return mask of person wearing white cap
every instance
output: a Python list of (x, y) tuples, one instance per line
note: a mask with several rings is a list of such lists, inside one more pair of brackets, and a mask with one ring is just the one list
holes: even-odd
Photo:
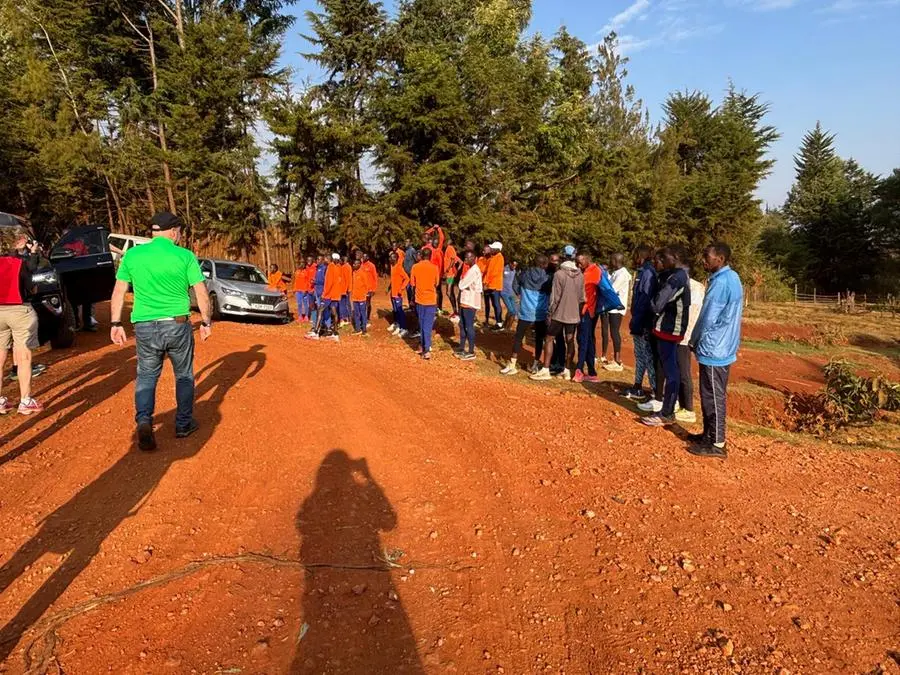
[[(503, 326), (501, 303), (501, 295), (503, 287), (503, 273), (505, 265), (504, 257), (502, 253), (502, 243), (496, 241), (488, 246), (487, 263), (483, 282), (485, 290), (486, 299), (493, 308), (496, 322), (493, 329), (502, 330)], [(489, 321), (489, 308), (486, 303), (485, 312), (487, 325)]]

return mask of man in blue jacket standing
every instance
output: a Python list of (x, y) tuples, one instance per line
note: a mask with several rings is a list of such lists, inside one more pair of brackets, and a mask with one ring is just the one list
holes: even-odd
[(509, 362), (500, 372), (504, 375), (514, 375), (518, 373), (517, 362), (527, 331), (534, 326), (535, 356), (530, 372), (535, 373), (540, 367), (540, 360), (543, 350), (547, 327), (546, 322), (552, 280), (547, 271), (548, 261), (547, 255), (538, 255), (533, 266), (517, 273), (512, 282), (512, 292), (519, 296), (518, 321), (514, 338), (512, 356)]
[(703, 421), (703, 433), (689, 436), (695, 444), (688, 450), (693, 454), (706, 457), (726, 458), (726, 392), (731, 364), (736, 361), (740, 338), (743, 303), (743, 289), (739, 276), (730, 268), (731, 248), (725, 243), (714, 243), (704, 250), (704, 266), (710, 275), (702, 307), (689, 343), (696, 355), (700, 372), (699, 380)]
[(653, 263), (652, 249), (648, 246), (644, 245), (637, 248), (634, 254), (634, 264), (638, 269), (636, 274), (632, 297), (631, 316), (629, 328), (633, 338), (635, 357), (635, 375), (634, 386), (623, 391), (622, 395), (630, 399), (643, 400), (645, 396), (642, 386), (645, 372), (647, 374), (651, 392), (656, 390), (656, 376), (655, 361), (650, 339), (655, 317), (651, 304), (658, 291), (657, 273)]

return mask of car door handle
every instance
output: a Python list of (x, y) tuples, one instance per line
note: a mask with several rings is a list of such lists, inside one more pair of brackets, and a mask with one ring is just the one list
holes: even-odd
[(103, 266), (112, 265), (113, 263), (113, 261), (101, 261), (97, 263), (97, 266)]

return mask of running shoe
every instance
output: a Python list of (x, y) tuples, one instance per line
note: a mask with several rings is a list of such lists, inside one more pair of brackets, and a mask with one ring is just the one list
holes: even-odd
[(623, 364), (616, 362), (610, 362), (603, 365), (604, 369), (611, 372), (620, 372), (624, 370)]
[(409, 331), (405, 329), (401, 329), (396, 334), (398, 337), (406, 339), (409, 335)]
[(570, 373), (569, 369), (564, 369), (559, 375), (558, 377), (566, 381), (570, 381), (572, 378), (571, 371)]
[(320, 338), (319, 334), (314, 332), (310, 332), (312, 333), (308, 333), (305, 337), (310, 340), (318, 341)]
[(411, 334), (408, 336), (412, 339), (417, 339), (421, 338), (421, 333), (420, 331), (416, 331)]
[(431, 360), (432, 356), (430, 351), (428, 352), (424, 352), (422, 355), (423, 360)]
[(398, 328), (398, 327), (395, 323), (392, 323), (386, 330), (390, 333), (394, 333)]
[(637, 387), (633, 387), (625, 389), (621, 393), (621, 395), (626, 398), (632, 400), (642, 400), (647, 398), (647, 396), (641, 388)]
[(542, 367), (542, 365), (540, 361), (537, 360), (533, 361), (528, 371), (532, 374), (537, 373)]
[(548, 381), (552, 380), (552, 376), (548, 368), (541, 368), (539, 371), (531, 375), (530, 378), (531, 380), (540, 381)]
[(674, 416), (669, 417), (665, 417), (659, 414), (655, 414), (641, 418), (641, 421), (644, 425), (654, 427), (665, 427), (673, 425), (676, 421)]
[(675, 414), (676, 419), (680, 422), (690, 424), (694, 424), (697, 420), (695, 412), (682, 409), (679, 409)]
[(18, 409), (18, 413), (22, 415), (29, 415), (39, 413), (44, 409), (43, 405), (33, 398), (26, 398), (21, 400)]
[(582, 383), (585, 379), (584, 375), (580, 369), (576, 369), (574, 377), (571, 379), (576, 383)]
[(471, 361), (476, 359), (477, 358), (475, 354), (473, 353), (465, 352), (460, 358), (461, 360), (466, 361)]
[(504, 375), (514, 375), (518, 373), (517, 363), (511, 360), (503, 369), (499, 372)]
[(596, 375), (588, 375), (584, 377), (584, 381), (591, 383), (599, 383), (600, 381), (599, 377)]
[(638, 404), (638, 409), (643, 412), (656, 413), (661, 412), (663, 406), (662, 402), (652, 398), (647, 401), (643, 403)]
[(325, 338), (334, 342), (340, 342), (340, 338), (338, 334), (336, 333), (332, 335)]
[(4, 396), (5, 397), (0, 397), (0, 415), (5, 415), (12, 411), (12, 407), (9, 404), (8, 398)]
[(725, 445), (719, 446), (708, 443), (704, 443), (690, 446), (687, 451), (696, 456), (718, 458), (723, 460), (727, 458), (727, 450)]

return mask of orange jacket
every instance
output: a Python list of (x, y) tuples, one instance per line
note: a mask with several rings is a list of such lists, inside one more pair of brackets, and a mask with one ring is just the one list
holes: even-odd
[(292, 286), (292, 290), (295, 292), (308, 292), (311, 290), (310, 279), (307, 267), (299, 268), (294, 272)]
[(391, 274), (390, 291), (391, 297), (401, 297), (410, 283), (410, 278), (406, 273), (403, 267), (402, 261), (398, 261), (398, 263), (391, 268)]
[(344, 263), (341, 265), (342, 281), (342, 293), (347, 295), (350, 291), (352, 283), (352, 276), (353, 272), (352, 267), (349, 263)]
[(343, 288), (343, 283), (342, 268), (340, 264), (332, 262), (327, 266), (323, 296), (324, 300), (339, 301), (344, 293)]
[(410, 277), (410, 283), (415, 289), (415, 300), (416, 304), (425, 305), (436, 305), (437, 301), (437, 296), (436, 289), (439, 283), (439, 271), (437, 267), (429, 261), (424, 260), (414, 264)]
[(483, 271), (484, 277), (484, 287), (489, 290), (494, 290), (501, 291), (503, 287), (504, 258), (502, 254), (498, 252), (487, 259), (486, 270)]
[(457, 271), (455, 266), (458, 259), (457, 253), (454, 247), (451, 245), (446, 248), (444, 255), (444, 264), (443, 273), (444, 277), (456, 277)]
[(488, 259), (482, 256), (476, 257), (476, 264), (482, 272), (483, 278), (486, 273), (488, 264)]
[(314, 291), (316, 273), (317, 271), (317, 265), (318, 264), (314, 263), (306, 268), (305, 273), (306, 273), (310, 291)]
[(368, 275), (370, 280), (371, 292), (373, 292), (377, 289), (378, 281), (378, 275), (374, 263), (369, 260), (361, 264), (361, 269)]
[(365, 302), (368, 296), (369, 292), (374, 291), (374, 285), (372, 284), (370, 274), (361, 268), (357, 270), (353, 270), (352, 277), (352, 282), (350, 296), (351, 301), (358, 302)]
[(394, 251), (398, 257), (398, 261), (401, 265), (404, 262), (405, 258), (405, 252), (402, 248), (398, 248)]
[(598, 285), (601, 279), (601, 268), (592, 262), (583, 272), (585, 291), (585, 304), (582, 311), (582, 315), (589, 315), (592, 319), (596, 314)]
[(283, 279), (283, 273), (280, 271), (268, 274), (268, 286), (276, 290), (283, 292), (287, 290), (287, 285)]

